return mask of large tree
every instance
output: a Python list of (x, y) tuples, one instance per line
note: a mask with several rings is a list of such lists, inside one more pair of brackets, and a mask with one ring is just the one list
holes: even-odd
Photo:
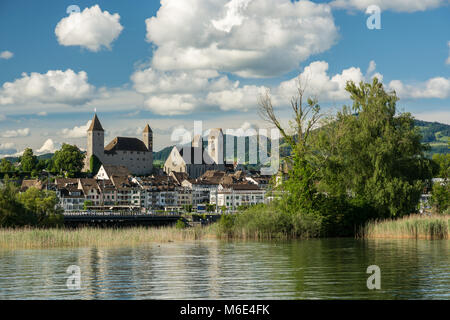
[(321, 175), (320, 184), (321, 190), (327, 193), (361, 199), (372, 206), (377, 210), (379, 217), (398, 216), (415, 212), (419, 198), (424, 186), (424, 180), (430, 178), (431, 170), (430, 161), (426, 159), (424, 153), (428, 148), (421, 144), (421, 135), (418, 128), (414, 128), (414, 120), (410, 113), (397, 113), (396, 106), (398, 99), (395, 92), (386, 92), (382, 84), (375, 77), (372, 83), (361, 83), (357, 85), (352, 82), (347, 83), (346, 89), (350, 94), (353, 104), (351, 108), (345, 107), (337, 114), (336, 118), (318, 133), (318, 148), (324, 155), (321, 165)]
[(85, 156), (76, 145), (63, 144), (60, 150), (56, 151), (53, 157), (53, 165), (57, 172), (63, 173), (67, 176), (72, 176), (82, 171)]
[(30, 148), (26, 148), (23, 153), (21, 157), (19, 158), (21, 170), (24, 172), (31, 172), (36, 169), (37, 164), (38, 162), (37, 157), (33, 154), (33, 150)]

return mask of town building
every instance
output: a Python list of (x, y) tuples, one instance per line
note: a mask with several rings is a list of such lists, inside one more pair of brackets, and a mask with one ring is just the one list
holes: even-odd
[(152, 173), (153, 167), (153, 133), (148, 123), (142, 132), (142, 141), (136, 138), (124, 137), (115, 137), (105, 148), (104, 143), (104, 130), (96, 114), (95, 113), (87, 132), (87, 149), (84, 170), (86, 171), (90, 170), (90, 164), (92, 156), (96, 156), (100, 162), (104, 165), (122, 166), (127, 168), (130, 173), (137, 175), (144, 175)]

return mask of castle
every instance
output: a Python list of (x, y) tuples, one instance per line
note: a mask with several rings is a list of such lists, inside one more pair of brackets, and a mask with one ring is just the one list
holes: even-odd
[(87, 150), (84, 169), (86, 171), (90, 170), (90, 165), (91, 157), (95, 155), (103, 165), (125, 166), (131, 173), (137, 175), (146, 175), (152, 173), (153, 167), (153, 133), (148, 123), (143, 131), (142, 141), (136, 138), (122, 137), (115, 137), (105, 148), (104, 143), (104, 130), (96, 114), (95, 114), (87, 131)]

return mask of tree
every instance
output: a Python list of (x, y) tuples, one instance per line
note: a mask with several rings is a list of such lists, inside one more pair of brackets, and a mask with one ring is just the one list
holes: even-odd
[(24, 226), (28, 225), (31, 226), (37, 224), (37, 219), (35, 215), (30, 211), (25, 208), (17, 199), (18, 190), (17, 186), (6, 178), (4, 180), (4, 184), (0, 189), (0, 227), (11, 227)]
[(432, 158), (433, 162), (436, 164), (437, 168), (435, 176), (441, 178), (445, 179), (449, 179), (450, 177), (450, 154), (434, 154)]
[(23, 155), (19, 158), (21, 170), (24, 172), (30, 172), (36, 169), (37, 163), (38, 163), (37, 158), (33, 153), (33, 150), (30, 148), (26, 148), (23, 153)]
[(61, 149), (55, 152), (53, 159), (54, 166), (57, 172), (63, 173), (67, 176), (71, 177), (78, 173), (80, 173), (83, 167), (85, 155), (79, 150), (77, 146), (73, 145), (66, 144), (64, 143)]
[(283, 196), (278, 204), (281, 211), (290, 214), (293, 228), (292, 232), (296, 234), (301, 234), (307, 229), (313, 233), (317, 233), (320, 228), (321, 218), (318, 209), (320, 202), (320, 195), (316, 192), (315, 181), (318, 168), (314, 168), (315, 154), (313, 151), (312, 138), (312, 133), (319, 123), (323, 115), (321, 113), (317, 98), (308, 97), (304, 103), (306, 88), (306, 84), (299, 78), (297, 81), (297, 94), (291, 98), (290, 105), (293, 112), (293, 119), (287, 128), (283, 127), (274, 110), (271, 97), (268, 91), (259, 97), (258, 103), (260, 116), (268, 122), (278, 128), (284, 140), (289, 146), (291, 150), (291, 155), (286, 159), (289, 170), (287, 179), (277, 187), (283, 191)]
[(431, 177), (431, 167), (430, 162), (423, 153), (428, 149), (421, 144), (421, 135), (418, 129), (414, 127), (414, 118), (408, 113), (397, 114), (396, 105), (398, 99), (395, 92), (386, 92), (378, 79), (374, 78), (372, 84), (360, 82), (359, 86), (352, 82), (347, 83), (346, 89), (354, 103), (351, 109), (345, 106), (329, 124), (321, 130), (317, 137), (318, 148), (323, 155), (323, 161), (321, 165), (320, 190), (327, 194), (348, 197), (352, 199), (359, 199), (375, 208), (379, 218), (399, 216), (415, 212), (424, 185), (423, 181)]
[(61, 213), (57, 206), (59, 202), (55, 192), (46, 190), (40, 190), (34, 187), (30, 187), (24, 192), (18, 194), (18, 200), (28, 211), (33, 212), (35, 216), (37, 221), (36, 221), (39, 226), (54, 226), (62, 223)]
[(0, 172), (6, 172), (4, 173), (13, 172), (15, 171), (15, 167), (14, 166), (11, 162), (4, 158), (3, 158), (0, 163)]

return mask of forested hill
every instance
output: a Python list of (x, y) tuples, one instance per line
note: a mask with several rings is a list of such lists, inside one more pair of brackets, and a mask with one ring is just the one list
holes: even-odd
[(431, 155), (437, 153), (450, 153), (450, 151), (448, 147), (448, 143), (450, 135), (450, 125), (440, 123), (436, 122), (428, 122), (420, 120), (415, 120), (415, 125), (420, 128), (423, 136), (422, 142), (427, 143), (431, 146), (431, 151), (429, 152)]

